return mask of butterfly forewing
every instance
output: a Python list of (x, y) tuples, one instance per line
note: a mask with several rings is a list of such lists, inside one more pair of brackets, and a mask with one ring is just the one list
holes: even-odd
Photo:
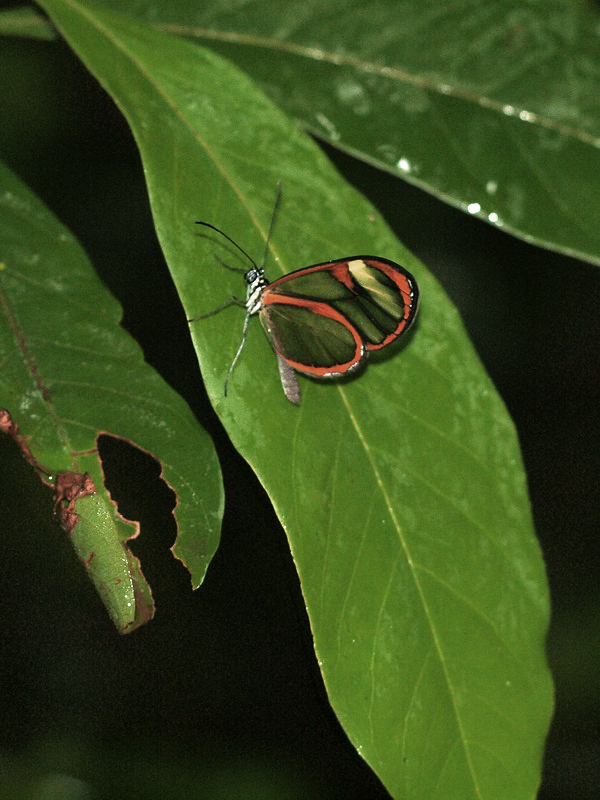
[(357, 297), (355, 307), (360, 309), (379, 332), (370, 331), (368, 324), (360, 319), (355, 320), (359, 330), (363, 330), (368, 349), (378, 349), (385, 346), (402, 333), (411, 322), (415, 315), (418, 303), (418, 292), (415, 281), (409, 273), (393, 262), (367, 257), (358, 257), (348, 261), (348, 271), (352, 276)]

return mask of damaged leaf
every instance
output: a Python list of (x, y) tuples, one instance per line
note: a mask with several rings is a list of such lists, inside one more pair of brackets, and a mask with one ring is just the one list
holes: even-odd
[(150, 589), (141, 572), (139, 561), (120, 538), (112, 506), (97, 489), (90, 475), (65, 472), (57, 478), (55, 507), (81, 561), (88, 572), (114, 623), (121, 632), (127, 632), (150, 620), (154, 615), (154, 606)]
[(97, 277), (77, 241), (8, 169), (0, 162), (0, 408), (0, 429), (16, 439), (24, 456), (45, 483), (55, 486), (56, 511), (119, 631), (129, 631), (152, 616), (151, 594), (135, 557), (129, 552), (127, 541), (138, 534), (137, 527), (121, 519), (104, 486), (97, 446), (98, 435), (108, 434), (130, 441), (159, 460), (163, 478), (176, 494), (178, 535), (172, 552), (189, 568), (194, 588), (201, 583), (218, 543), (223, 500), (219, 466), (211, 441), (180, 397), (144, 362), (140, 348), (120, 326), (121, 308)]

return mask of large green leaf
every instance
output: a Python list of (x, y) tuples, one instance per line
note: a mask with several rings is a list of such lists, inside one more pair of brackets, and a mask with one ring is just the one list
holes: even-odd
[(173, 551), (189, 568), (194, 586), (200, 585), (218, 542), (223, 503), (219, 469), (212, 443), (184, 403), (143, 360), (139, 347), (119, 325), (122, 310), (94, 273), (81, 247), (40, 201), (0, 161), (0, 406), (9, 412), (0, 417), (0, 428), (17, 439), (29, 461), (49, 485), (56, 487), (56, 504), (72, 541), (118, 628), (129, 632), (152, 616), (152, 598), (138, 563), (127, 548), (127, 540), (137, 535), (137, 528), (121, 521), (103, 484), (102, 466), (98, 454), (98, 436), (107, 434), (126, 439), (159, 458), (163, 476), (177, 494), (179, 535)]
[(287, 533), (299, 573), (323, 677), (334, 708), (353, 743), (396, 798), (531, 798), (538, 784), (541, 749), (553, 701), (542, 647), (548, 619), (548, 600), (543, 567), (533, 531), (519, 449), (512, 423), (467, 339), (458, 315), (437, 283), (394, 238), (371, 206), (341, 180), (319, 149), (238, 70), (214, 54), (86, 2), (42, 0), (56, 25), (125, 113), (141, 150), (158, 235), (189, 318), (207, 312), (232, 293), (244, 293), (242, 279), (216, 264), (214, 254), (240, 267), (241, 255), (220, 238), (193, 225), (196, 218), (217, 224), (258, 259), (264, 246), (277, 179), (285, 188), (268, 267), (273, 277), (300, 266), (356, 253), (378, 253), (406, 265), (420, 280), (423, 302), (416, 329), (402, 350), (373, 361), (364, 374), (346, 383), (328, 384), (302, 379), (303, 405), (296, 409), (281, 394), (275, 357), (258, 326), (254, 327), (225, 399), (222, 385), (240, 336), (244, 313), (233, 307), (193, 325), (192, 332), (209, 394), (234, 444), (252, 466), (268, 492)]
[[(209, 45), (248, 71), (281, 106), (319, 136), (426, 189), (467, 212), (530, 241), (600, 264), (600, 240), (595, 211), (600, 202), (597, 174), (600, 167), (600, 60), (598, 11), (567, 0), (547, 4), (523, 0), (460, 2), (451, 4), (425, 3), (420, 0), (381, 0), (376, 4), (346, 0), (304, 0), (301, 7), (272, 0), (231, 5), (220, 0), (201, 2), (178, 0), (161, 4), (148, 0), (123, 5), (119, 0), (101, 0), (106, 4), (154, 25)], [(23, 35), (52, 35), (32, 18), (23, 21)], [(7, 30), (20, 31), (12, 14), (6, 21)]]
[(210, 45), (250, 73), (281, 106), (319, 136), (417, 184), (470, 213), (523, 238), (600, 264), (600, 234), (596, 221), (600, 190), (596, 176), (600, 170), (600, 29), (598, 11), (568, 0), (546, 3), (518, 0), (440, 3), (417, 0), (363, 0), (304, 0), (301, 4), (264, 0), (234, 4), (215, 1), (180, 0), (159, 4), (152, 0), (123, 4), (118, 0), (103, 2), (150, 23)]
[[(500, 3), (489, 0), (441, 5), (413, 0), (380, 0), (375, 11), (372, 2), (305, 0), (301, 8), (275, 0), (234, 5), (217, 0), (200, 3), (181, 0), (156, 5), (155, 0), (143, 0), (123, 6), (120, 0), (101, 0), (106, 4), (166, 30), (207, 43), (248, 71), (281, 106), (319, 136), (426, 189), (467, 212), (530, 241), (600, 264), (600, 242), (595, 213), (600, 197), (596, 175), (600, 166), (600, 60), (598, 12), (567, 0), (546, 4), (517, 0)], [(6, 16), (6, 30), (50, 37), (51, 31), (32, 17), (22, 20), (12, 13)]]

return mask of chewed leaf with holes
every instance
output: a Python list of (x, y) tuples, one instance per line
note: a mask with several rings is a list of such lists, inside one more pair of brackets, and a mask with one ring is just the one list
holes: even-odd
[(211, 443), (181, 399), (144, 363), (140, 350), (119, 325), (120, 307), (98, 280), (79, 245), (38, 200), (0, 162), (0, 409), (0, 428), (17, 440), (25, 457), (55, 491), (56, 510), (119, 630), (130, 631), (153, 615), (151, 595), (138, 564), (125, 544), (138, 530), (120, 519), (105, 489), (96, 443), (100, 433), (112, 434), (137, 444), (160, 460), (163, 477), (177, 494), (179, 535), (173, 551), (189, 568), (194, 586), (199, 585), (217, 545), (223, 500), (218, 465)]

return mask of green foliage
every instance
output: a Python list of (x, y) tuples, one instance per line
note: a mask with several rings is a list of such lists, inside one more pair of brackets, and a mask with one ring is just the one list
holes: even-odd
[[(144, 3), (134, 4), (141, 23), (95, 3), (43, 0), (41, 4), (64, 38), (125, 114), (141, 153), (156, 230), (187, 318), (201, 315), (244, 289), (240, 277), (217, 266), (214, 254), (243, 267), (237, 254), (193, 226), (195, 218), (215, 224), (257, 258), (262, 253), (277, 181), (283, 181), (283, 198), (266, 270), (273, 278), (302, 266), (354, 254), (376, 253), (401, 263), (417, 276), (423, 297), (419, 318), (405, 345), (372, 362), (363, 374), (335, 385), (302, 379), (303, 404), (298, 410), (280, 392), (276, 359), (256, 324), (225, 399), (222, 384), (239, 340), (244, 315), (235, 307), (192, 325), (192, 335), (209, 396), (230, 438), (264, 485), (290, 542), (329, 699), (350, 740), (395, 798), (532, 798), (538, 785), (542, 746), (553, 702), (543, 649), (549, 611), (545, 574), (533, 528), (519, 448), (512, 421), (472, 348), (454, 306), (426, 269), (397, 241), (373, 207), (342, 180), (317, 146), (246, 75), (215, 52), (155, 28), (169, 26), (235, 55), (296, 116), (368, 159), (391, 168), (419, 141), (421, 148), (410, 165), (411, 176), (458, 203), (492, 207), (505, 225), (542, 241), (551, 241), (530, 198), (520, 198), (528, 213), (524, 218), (502, 179), (497, 148), (465, 165), (452, 150), (479, 125), (480, 142), (489, 140), (489, 125), (518, 152), (531, 149), (532, 122), (508, 113), (499, 94), (482, 101), (483, 74), (453, 77), (453, 91), (442, 91), (439, 76), (407, 81), (403, 70), (388, 65), (411, 20), (393, 25), (392, 4), (378, 6), (383, 18), (347, 16), (325, 59), (309, 49), (308, 42), (332, 23), (331, 10), (313, 14), (311, 28), (286, 38), (277, 32), (275, 5), (244, 4), (245, 20), (260, 13), (262, 39), (212, 4), (177, 5), (178, 15), (167, 4), (148, 26)], [(145, 364), (118, 326), (119, 313), (67, 231), (6, 170), (0, 231), (8, 245), (0, 281), (13, 322), (5, 325), (0, 398), (46, 472), (89, 471), (99, 492), (103, 481), (95, 449), (102, 431), (130, 440), (158, 458), (178, 500), (179, 538), (174, 552), (189, 566), (195, 586), (201, 581), (217, 543), (216, 520), (221, 512), (220, 475), (211, 445), (185, 405)], [(566, 227), (554, 246), (597, 256), (596, 225)], [(540, 165), (523, 156), (522, 165), (539, 175)], [(375, 34), (384, 30), (390, 38), (380, 51)], [(544, 117), (544, 130), (569, 137)], [(508, 25), (516, 48), (517, 17)], [(551, 192), (558, 215), (559, 181)], [(348, 57), (347, 43), (358, 43), (359, 52)], [(35, 356), (35, 373), (21, 343)], [(447, 45), (457, 57), (459, 37)], [(112, 534), (120, 543), (132, 533)], [(368, 66), (381, 54), (379, 69)]]
[[(121, 310), (94, 272), (79, 244), (4, 165), (0, 163), (0, 238), (4, 260), (0, 268), (3, 312), (0, 333), (2, 364), (0, 407), (8, 409), (11, 419), (4, 424), (5, 432), (14, 434), (45, 482), (57, 486), (56, 503), (65, 515), (74, 510), (82, 519), (72, 535), (73, 543), (105, 601), (118, 629), (130, 631), (152, 615), (150, 594), (136, 560), (129, 554), (126, 541), (137, 533), (135, 527), (122, 523), (104, 487), (101, 464), (97, 451), (99, 435), (106, 434), (125, 439), (154, 454), (161, 461), (163, 478), (177, 491), (180, 532), (174, 552), (188, 564), (194, 585), (199, 585), (217, 545), (222, 507), (222, 489), (216, 456), (210, 439), (201, 429), (180, 397), (143, 361), (140, 349), (119, 325)], [(78, 505), (67, 476), (90, 474), (97, 496), (81, 493), (85, 511)], [(202, 493), (187, 480), (191, 471), (203, 485)], [(73, 526), (65, 516), (65, 525), (72, 533)]]

